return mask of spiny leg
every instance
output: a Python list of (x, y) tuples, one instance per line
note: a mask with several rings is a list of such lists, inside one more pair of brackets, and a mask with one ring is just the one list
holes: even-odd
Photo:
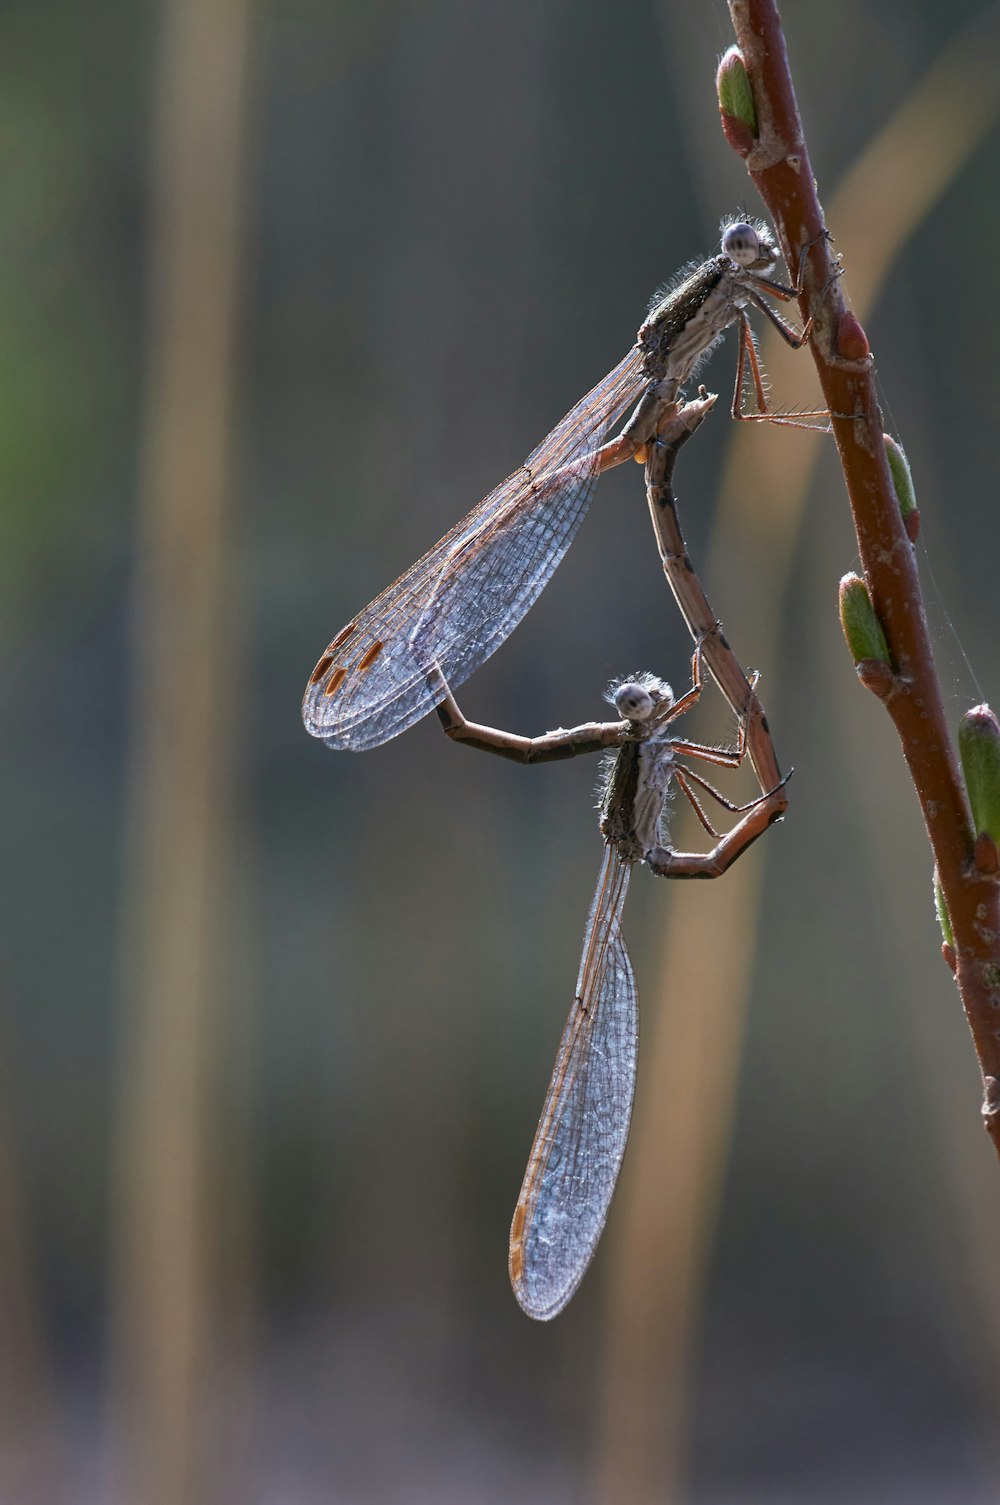
[(798, 351), (809, 341), (814, 322), (809, 318), (800, 332), (789, 324), (756, 292), (751, 289), (749, 296), (754, 305), (765, 315), (791, 349)]
[(708, 819), (700, 802), (690, 786), (685, 771), (678, 767), (674, 769), (674, 779), (677, 785), (688, 800), (699, 822), (710, 837), (717, 842), (721, 839), (721, 834), (713, 827)]
[[(697, 757), (722, 766), (739, 767), (746, 756), (747, 740), (747, 714), (739, 717), (738, 741), (736, 747), (718, 747), (681, 739), (672, 739), (672, 745), (677, 752)], [(662, 726), (667, 725), (690, 709), (699, 699), (704, 685), (701, 664), (704, 641), (698, 640), (695, 645), (691, 666), (692, 686), (682, 697), (663, 708), (652, 718), (655, 724)], [(748, 682), (749, 693), (752, 698), (760, 677), (758, 671), (753, 671)]]
[(668, 847), (656, 846), (647, 855), (647, 864), (658, 877), (712, 879), (721, 876), (768, 827), (783, 815), (787, 803), (778, 791), (773, 791), (757, 800), (748, 813), (706, 854), (677, 852)]
[[(800, 249), (797, 271), (794, 285), (790, 287), (761, 274), (747, 273), (748, 278), (760, 292), (781, 301), (788, 302), (793, 301), (801, 297), (805, 291), (804, 273), (808, 255), (813, 246), (825, 239), (832, 239), (828, 230), (824, 227), (820, 233)], [(842, 275), (842, 269), (838, 269), (833, 276)], [(825, 292), (828, 281), (823, 290)]]
[(696, 642), (691, 662), (691, 675), (692, 683), (690, 689), (675, 701), (665, 704), (653, 717), (654, 724), (665, 726), (683, 714), (698, 702), (703, 688), (703, 678), (701, 668), (702, 642), (699, 638)]
[[(831, 415), (828, 410), (805, 410), (799, 414), (791, 415), (772, 412), (768, 406), (763, 376), (748, 315), (741, 308), (738, 323), (738, 349), (737, 370), (731, 409), (732, 417), (738, 421), (763, 421), (815, 431), (817, 425), (800, 421), (807, 418), (829, 419)], [(810, 320), (800, 334), (784, 322), (763, 300), (751, 294), (752, 301), (770, 320), (792, 349), (800, 349), (808, 340), (812, 326)], [(748, 364), (750, 369), (759, 411), (746, 413), (742, 408), (745, 372)]]
[(743, 814), (753, 809), (763, 801), (769, 799), (785, 787), (789, 781), (794, 770), (790, 770), (773, 789), (761, 794), (742, 804), (734, 803), (727, 798), (708, 780), (691, 768), (675, 768), (675, 776), (682, 775), (685, 779), (694, 781), (721, 806), (732, 814)]
[[(809, 418), (824, 420), (827, 425), (832, 417), (852, 418), (853, 414), (832, 414), (827, 410), (805, 410), (796, 414), (770, 413), (763, 395), (761, 373), (746, 314), (741, 309), (740, 344), (741, 348), (732, 416), (739, 421), (765, 421), (817, 431), (818, 425), (800, 421)], [(801, 248), (795, 285), (787, 287), (764, 276), (748, 274), (748, 280), (752, 285), (748, 290), (750, 301), (771, 323), (785, 343), (794, 350), (801, 349), (809, 340), (813, 327), (812, 316), (808, 319), (800, 332), (780, 317), (766, 300), (770, 298), (784, 302), (791, 302), (801, 297), (805, 290), (804, 270), (809, 251), (821, 240), (830, 238), (825, 227), (821, 234)], [(746, 413), (741, 410), (744, 346), (752, 366), (759, 409), (758, 413)], [(823, 297), (831, 283), (843, 275), (843, 268), (838, 266), (824, 284), (819, 297)], [(818, 431), (829, 432), (825, 426)]]
[[(738, 739), (735, 747), (721, 747), (704, 744), (684, 739), (672, 739), (672, 745), (677, 752), (699, 758), (722, 766), (739, 767), (746, 757), (748, 728), (748, 713), (753, 704), (754, 695), (760, 676), (758, 671), (753, 671), (746, 683), (749, 694), (747, 710), (738, 717)], [(692, 688), (666, 711), (655, 718), (661, 724), (666, 724), (695, 703), (703, 687), (701, 668), (703, 643), (700, 639), (696, 644), (692, 660)]]
[(725, 809), (734, 814), (744, 814), (753, 810), (764, 802), (771, 800), (773, 795), (787, 783), (792, 773), (787, 774), (778, 787), (743, 804), (733, 803), (708, 781), (693, 770), (677, 767), (673, 770), (675, 780), (692, 807), (700, 823), (709, 835), (717, 841), (722, 839), (721, 834), (711, 824), (689, 781), (695, 782)]

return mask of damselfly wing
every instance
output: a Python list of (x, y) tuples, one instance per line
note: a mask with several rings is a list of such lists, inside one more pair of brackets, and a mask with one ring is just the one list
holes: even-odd
[(574, 407), (516, 471), (489, 494), (438, 543), (337, 635), (315, 668), (302, 705), (306, 728), (332, 748), (362, 750), (373, 747), (400, 733), (434, 708), (440, 698), (427, 671), (436, 662), (451, 685), (463, 683), (506, 639), (534, 603), (573, 540), (588, 505), (598, 471), (597, 449), (606, 432), (636, 400), (646, 383), (637, 347)]
[[(330, 747), (360, 750), (376, 746), (404, 730), (440, 703), (442, 679), (457, 687), (499, 647), (531, 607), (566, 552), (582, 520), (600, 470), (646, 448), (675, 410), (680, 388), (733, 322), (740, 326), (740, 360), (733, 411), (737, 416), (744, 361), (750, 361), (760, 405), (765, 397), (744, 307), (749, 303), (766, 313), (792, 345), (801, 346), (808, 333), (791, 331), (766, 304), (765, 296), (788, 300), (799, 293), (767, 280), (779, 256), (772, 235), (762, 223), (733, 220), (724, 223), (720, 254), (685, 272), (653, 306), (627, 356), (581, 400), (508, 479), (496, 488), (426, 554), (335, 636), (315, 667), (302, 702), (306, 728)], [(638, 400), (638, 405), (620, 439), (600, 447), (611, 426)]]
[(517, 1300), (528, 1315), (543, 1320), (557, 1315), (571, 1298), (590, 1262), (603, 1229), (625, 1151), (634, 1096), (638, 1038), (638, 1000), (633, 971), (619, 925), (631, 866), (608, 844), (588, 918), (576, 994), (562, 1038), (511, 1227), (509, 1251), (510, 1278)]

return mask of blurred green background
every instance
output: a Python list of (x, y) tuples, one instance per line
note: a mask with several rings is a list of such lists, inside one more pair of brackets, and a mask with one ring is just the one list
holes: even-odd
[[(836, 583), (857, 557), (831, 443), (819, 446), (801, 520), (780, 489), (814, 440), (753, 425), (729, 461), (732, 336), (703, 377), (726, 397), (682, 459), (676, 479), (689, 546), (741, 661), (758, 667), (780, 760), (796, 769), (789, 818), (746, 858), (745, 956), (730, 1016), (734, 1084), (689, 1080), (692, 1102), (722, 1136), (696, 1186), (687, 1285), (670, 1259), (640, 1259), (625, 1227), (665, 1203), (691, 1152), (683, 1134), (649, 1141), (643, 1177), (629, 1165), (593, 1269), (564, 1317), (534, 1326), (516, 1308), (504, 1273), (508, 1223), (571, 991), (599, 853), (590, 759), (528, 771), (449, 746), (432, 720), (365, 756), (328, 753), (301, 730), (298, 696), (329, 636), (492, 486), (628, 348), (652, 290), (686, 260), (713, 252), (722, 213), (760, 206), (717, 126), (713, 67), (731, 38), (725, 7), (541, 0), (258, 6), (215, 0), (134, 7), (10, 0), (0, 18), (0, 427), (5, 477), (0, 573), (4, 638), (0, 1026), (0, 1501), (66, 1502), (765, 1501), (994, 1501), (1000, 1413), (1000, 1179), (979, 1119), (976, 1063), (932, 919), (930, 855), (887, 717), (857, 685), (836, 618)], [(996, 703), (998, 521), (990, 446), (997, 427), (996, 108), (1000, 8), (847, 3), (785, 7), (786, 38), (824, 206), (882, 128), (921, 91), (902, 144), (955, 139), (952, 161), (868, 165), (868, 213), (832, 227), (851, 288), (880, 244), (889, 278), (867, 320), (890, 426), (910, 454), (923, 518), (920, 567), (951, 719), (984, 696)], [(638, 469), (606, 476), (571, 554), (521, 629), (459, 696), (471, 717), (528, 734), (598, 716), (608, 677), (646, 667), (685, 684), (690, 644), (658, 570)], [(638, 872), (624, 922), (645, 1007), (637, 1113), (657, 1096), (647, 1049), (664, 999), (699, 1014), (698, 969), (731, 941), (719, 885), (695, 886), (704, 931), (662, 944), (676, 894)], [(775, 403), (810, 403), (805, 357), (772, 372)], [(682, 1315), (670, 1343), (634, 1348), (673, 1294)], [(909, 225), (900, 203), (926, 173), (941, 178)], [(731, 507), (741, 529), (710, 544), (715, 507)], [(707, 707), (690, 734), (727, 735), (726, 717)]]

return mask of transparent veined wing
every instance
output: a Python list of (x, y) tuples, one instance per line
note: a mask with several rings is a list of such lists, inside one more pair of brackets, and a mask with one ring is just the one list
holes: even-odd
[(523, 1310), (534, 1319), (549, 1319), (567, 1304), (590, 1262), (603, 1228), (626, 1147), (635, 1085), (638, 1031), (638, 1002), (632, 966), (620, 931), (620, 918), (631, 869), (612, 846), (607, 846), (586, 928), (576, 996), (565, 1027), (511, 1227), (509, 1265), (512, 1287)]
[(596, 451), (606, 432), (638, 396), (645, 384), (639, 350), (635, 348), (561, 420), (524, 463), (333, 639), (312, 674), (303, 700), (303, 719), (308, 731), (334, 748), (361, 750), (382, 744), (428, 713), (442, 699), (441, 676), (428, 674), (435, 661), (452, 687), (457, 687), (498, 648), (531, 607), (566, 552), (584, 515), (597, 475)]

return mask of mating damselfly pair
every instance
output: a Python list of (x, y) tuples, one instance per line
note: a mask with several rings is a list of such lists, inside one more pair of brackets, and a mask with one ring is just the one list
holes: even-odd
[[(654, 302), (629, 353), (555, 427), (519, 468), (333, 638), (312, 673), (303, 703), (304, 725), (331, 748), (361, 750), (386, 742), (436, 707), (450, 737), (528, 764), (605, 748), (615, 752), (605, 783), (601, 822), (606, 851), (585, 932), (579, 979), (511, 1228), (509, 1265), (515, 1294), (529, 1316), (550, 1318), (565, 1306), (588, 1265), (607, 1215), (627, 1137), (635, 1076), (638, 1005), (632, 969), (621, 935), (620, 918), (631, 866), (640, 861), (662, 876), (719, 876), (788, 805), (759, 700), (731, 653), (686, 556), (672, 506), (670, 476), (676, 451), (707, 414), (714, 397), (685, 404), (681, 389), (731, 324), (738, 326), (739, 352), (732, 411), (735, 418), (784, 418), (768, 413), (747, 308), (761, 310), (794, 349), (807, 342), (810, 325), (798, 333), (782, 320), (766, 300), (792, 301), (802, 290), (770, 279), (779, 255), (771, 233), (760, 221), (724, 221), (720, 253), (685, 271)], [(691, 689), (676, 699), (666, 682), (647, 674), (618, 684), (613, 697), (620, 719), (530, 739), (471, 725), (460, 713), (452, 692), (499, 648), (534, 603), (573, 541), (601, 472), (631, 457), (645, 462), (650, 505), (667, 576), (696, 640)], [(740, 736), (733, 748), (712, 748), (678, 738), (670, 727), (701, 695), (703, 657), (740, 717)], [(666, 841), (661, 817), (672, 784), (686, 795), (716, 844), (708, 854), (676, 853)], [(749, 751), (761, 788), (761, 796), (744, 806), (732, 805), (678, 757), (737, 766)], [(720, 838), (705, 815), (692, 782), (741, 818)], [(757, 412), (741, 411), (746, 372), (756, 394)], [(605, 436), (628, 409), (631, 413), (617, 437)]]

